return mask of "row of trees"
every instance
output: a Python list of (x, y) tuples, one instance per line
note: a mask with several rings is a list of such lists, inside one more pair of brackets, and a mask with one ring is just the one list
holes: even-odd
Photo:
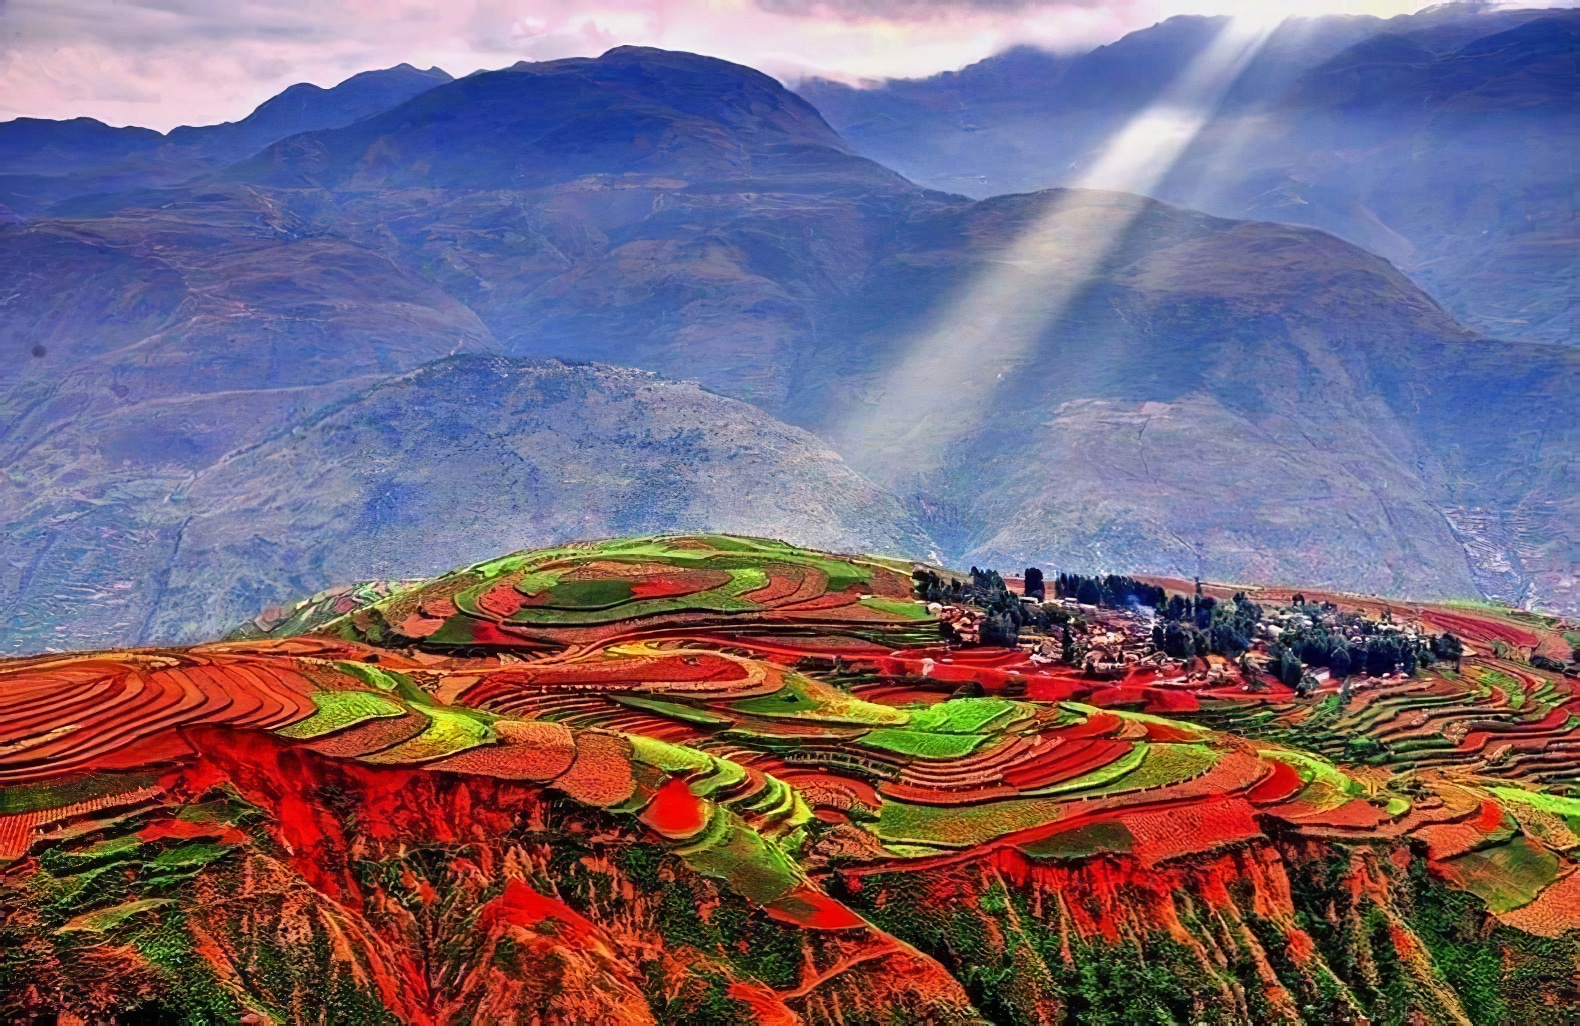
[(1307, 667), (1324, 667), (1337, 679), (1357, 673), (1377, 676), (1397, 672), (1413, 674), (1418, 667), (1441, 661), (1458, 663), (1463, 654), (1463, 645), (1458, 637), (1450, 633), (1426, 637), (1411, 636), (1396, 632), (1380, 632), (1358, 637), (1350, 637), (1320, 625), (1309, 628), (1284, 632), (1270, 649), (1267, 671), (1292, 688), (1300, 688)]
[(1154, 629), (1154, 642), (1170, 656), (1180, 658), (1214, 653), (1236, 658), (1251, 648), (1257, 625), (1263, 617), (1263, 609), (1241, 592), (1225, 603), (1201, 594), (1198, 587), (1198, 593), (1191, 597), (1176, 595), (1157, 607), (1161, 621)]
[(1055, 580), (1055, 596), (1061, 598), (1071, 598), (1083, 604), (1121, 608), (1134, 605), (1157, 608), (1166, 602), (1166, 592), (1160, 587), (1146, 584), (1129, 577), (1116, 575), (1094, 576), (1060, 573)]
[(1018, 643), (1021, 628), (1032, 627), (1046, 631), (1052, 626), (1049, 616), (1038, 607), (1028, 606), (1010, 591), (998, 572), (971, 567), (969, 582), (951, 578), (946, 580), (932, 571), (920, 570), (913, 573), (913, 582), (919, 595), (924, 601), (978, 606), (986, 615), (980, 630), (980, 640), (983, 644), (1011, 647)]

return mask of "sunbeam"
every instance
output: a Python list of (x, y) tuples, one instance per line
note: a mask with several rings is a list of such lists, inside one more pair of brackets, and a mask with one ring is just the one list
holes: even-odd
[(902, 346), (899, 361), (886, 372), (876, 393), (832, 433), (844, 451), (891, 486), (902, 485), (897, 467), (920, 481), (939, 467), (949, 442), (967, 436), (983, 420), (1001, 381), (1024, 363), (1040, 333), (1066, 310), (1122, 243), (1143, 206), (1113, 192), (1148, 194), (1158, 185), (1217, 110), (1227, 92), (1275, 28), (1264, 22), (1232, 19), (1161, 97), (1111, 138), (1081, 175), (1075, 190), (1057, 193), (1027, 229), (1003, 250), (933, 319), (929, 331)]

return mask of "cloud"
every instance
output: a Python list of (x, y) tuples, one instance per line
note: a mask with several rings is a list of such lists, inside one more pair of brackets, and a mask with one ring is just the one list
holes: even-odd
[(1099, 6), (1102, 0), (1058, 0), (1052, 3), (1037, 0), (922, 0), (757, 0), (757, 6), (766, 12), (807, 17), (830, 17), (850, 20), (871, 19), (926, 19), (944, 17), (963, 11), (1019, 12), (1031, 7), (1066, 6)]
[[(360, 71), (407, 62), (422, 67), (437, 65), (457, 75), (527, 60), (596, 55), (615, 45), (638, 44), (699, 52), (747, 64), (792, 83), (809, 73), (845, 79), (924, 75), (961, 66), (1021, 42), (1067, 50), (1097, 45), (1176, 13), (1220, 13), (1240, 4), (1269, 4), (1275, 0), (684, 0), (0, 0), (0, 118), (92, 116), (113, 124), (136, 124), (159, 129), (237, 119), (292, 83), (334, 84)], [(1397, 13), (1423, 5), (1423, 0), (1279, 0), (1288, 13), (1352, 12)]]

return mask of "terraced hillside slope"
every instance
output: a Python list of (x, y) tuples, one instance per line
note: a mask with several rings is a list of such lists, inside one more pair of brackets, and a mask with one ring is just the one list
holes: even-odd
[[(1354, 621), (1367, 636), (1457, 653), (1458, 661), (1292, 690), (1248, 664), (1126, 655), (1116, 672), (1049, 647), (1121, 647), (1137, 609), (1018, 599), (999, 578), (736, 537), (669, 535), (515, 553), (424, 581), (343, 588), (265, 612), (225, 641), (188, 648), (39, 657), (0, 663), (0, 1009), (10, 1016), (139, 1014), (171, 1021), (294, 1021), (959, 1022), (1561, 1022), (1579, 997), (1580, 927), (1574, 888), (1580, 814), (1574, 667), (1532, 665), (1564, 640), (1557, 622), (1434, 606)], [(1016, 648), (962, 643), (1006, 615), (1024, 625)], [(1201, 592), (1168, 597), (1154, 621), (1217, 607)], [(1280, 612), (1265, 594), (1255, 616), (1290, 624), (1323, 597), (1307, 596)], [(1069, 579), (1103, 603), (1137, 582)]]
[[(691, 55), (621, 47), (599, 58), (528, 64), (443, 84), (354, 124), (293, 135), (216, 174), (177, 187), (72, 197), (1, 231), (0, 459), (12, 487), (0, 492), (2, 622), (12, 651), (43, 649), (59, 626), (71, 645), (162, 643), (199, 638), (207, 615), (191, 590), (192, 604), (97, 622), (114, 635), (44, 617), (63, 595), (160, 596), (190, 572), (226, 578), (224, 566), (192, 567), (182, 525), (208, 516), (182, 504), (214, 492), (239, 454), (290, 440), (379, 383), (450, 355), (601, 361), (693, 381), (816, 434), (908, 510), (945, 556), (962, 561), (1049, 559), (1074, 569), (1122, 568), (1449, 597), (1482, 594), (1564, 610), (1577, 601), (1570, 564), (1575, 495), (1563, 474), (1575, 441), (1573, 351), (1484, 340), (1456, 323), (1386, 262), (1311, 229), (1221, 220), (1124, 195), (1059, 191), (978, 201), (925, 190), (855, 153), (805, 102), (753, 70)], [(274, 602), (348, 578), (429, 574), (443, 564), (394, 560), (328, 567), (314, 553), (376, 550), (378, 518), (358, 519), (357, 544), (310, 549), (292, 529), (281, 502), (234, 504), (274, 518), (257, 535), (283, 547), (263, 561), (298, 568), (255, 600)], [(760, 530), (812, 544), (847, 544), (785, 521), (587, 523), (564, 536), (666, 528)], [(911, 526), (892, 518), (856, 547), (879, 549)], [(424, 460), (473, 460), (427, 431)], [(446, 560), (476, 559), (499, 543), (484, 530)], [(311, 477), (278, 477), (308, 507), (318, 502)], [(501, 487), (480, 508), (504, 508), (516, 500)], [(693, 502), (679, 482), (664, 501), (684, 509)], [(414, 479), (430, 472), (393, 448)]]

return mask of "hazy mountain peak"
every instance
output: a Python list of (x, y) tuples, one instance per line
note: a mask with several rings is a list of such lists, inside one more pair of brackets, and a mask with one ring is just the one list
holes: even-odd
[(771, 179), (853, 171), (869, 183), (910, 189), (897, 175), (859, 158), (811, 105), (762, 72), (714, 58), (644, 47), (618, 47), (596, 59), (578, 58), (521, 64), (452, 81), (356, 125), (280, 142), (266, 153), (229, 171), (228, 177), (276, 185), (313, 184), (330, 187), (532, 188), (591, 175), (658, 175), (685, 182), (696, 175)]

